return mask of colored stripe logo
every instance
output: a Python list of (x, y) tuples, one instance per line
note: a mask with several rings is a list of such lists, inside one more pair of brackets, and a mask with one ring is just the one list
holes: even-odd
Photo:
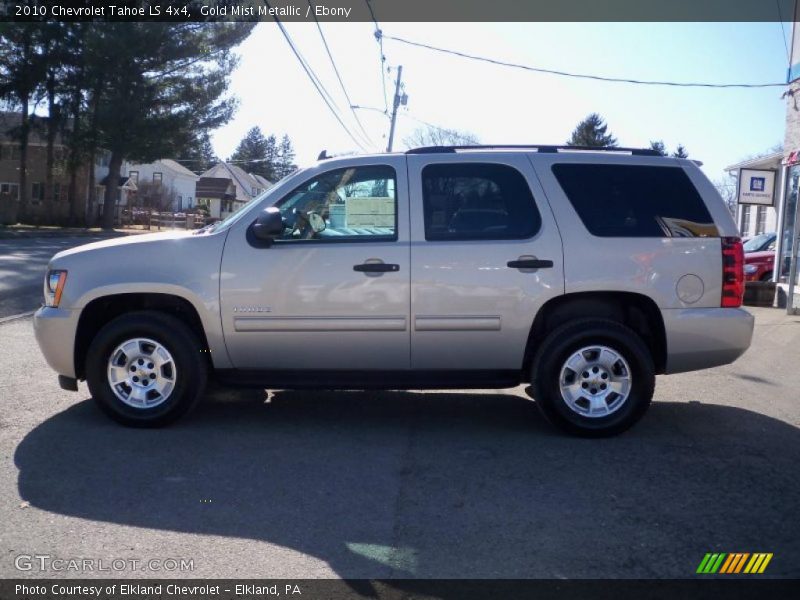
[(759, 574), (764, 573), (765, 569), (773, 557), (773, 553), (706, 553), (699, 565), (696, 571), (697, 574)]

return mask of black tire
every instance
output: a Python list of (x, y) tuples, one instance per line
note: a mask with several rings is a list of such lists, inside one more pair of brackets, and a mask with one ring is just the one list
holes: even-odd
[[(533, 396), (544, 416), (552, 423), (568, 433), (583, 437), (606, 437), (619, 434), (634, 425), (645, 413), (651, 401), (655, 385), (655, 369), (650, 351), (640, 337), (629, 328), (615, 321), (602, 319), (582, 319), (560, 326), (548, 334), (539, 347), (533, 359), (531, 377)], [(630, 372), (630, 388), (629, 395), (615, 412), (602, 417), (590, 417), (582, 415), (570, 408), (561, 393), (560, 380), (562, 367), (569, 357), (582, 348), (594, 345), (603, 345), (617, 352), (628, 364)]]
[[(88, 386), (93, 398), (105, 413), (121, 424), (134, 427), (160, 427), (171, 423), (189, 412), (198, 402), (205, 388), (208, 368), (202, 344), (190, 328), (176, 318), (164, 313), (153, 311), (136, 311), (118, 317), (106, 324), (94, 338), (88, 350), (86, 362), (86, 377)], [(107, 372), (109, 359), (116, 348), (125, 341), (136, 337), (150, 339), (162, 345), (172, 356), (175, 366), (174, 387), (162, 403), (150, 408), (141, 408), (130, 406), (117, 397), (108, 380)]]
[(764, 273), (760, 279), (761, 282), (770, 282), (772, 281), (773, 273), (771, 270), (770, 272)]

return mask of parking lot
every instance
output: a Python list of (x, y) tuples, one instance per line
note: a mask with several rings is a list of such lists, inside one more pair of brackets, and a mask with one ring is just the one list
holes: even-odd
[(800, 576), (800, 477), (800, 368), (800, 320), (775, 309), (752, 309), (757, 317), (753, 347), (735, 364), (713, 370), (659, 378), (654, 403), (644, 421), (623, 436), (602, 441), (565, 438), (545, 423), (522, 388), (507, 391), (427, 393), (399, 392), (211, 392), (192, 416), (164, 430), (131, 430), (113, 424), (96, 410), (83, 383), (78, 394), (61, 391), (35, 345), (29, 317), (1, 323), (0, 396), (0, 523), (0, 577), (92, 577), (109, 573), (19, 569), (19, 555), (57, 558), (191, 560), (192, 569), (165, 573), (126, 567), (114, 577), (469, 577), (490, 578), (692, 577), (705, 552), (774, 552), (765, 576)]

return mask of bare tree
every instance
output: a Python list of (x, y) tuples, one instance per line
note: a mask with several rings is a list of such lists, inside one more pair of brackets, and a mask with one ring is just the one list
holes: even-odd
[(173, 212), (177, 193), (171, 186), (165, 186), (157, 182), (147, 181), (142, 181), (136, 185), (138, 187), (134, 202), (137, 207), (148, 208), (158, 212)]
[(411, 148), (429, 146), (446, 146), (469, 145), (475, 145), (480, 143), (479, 138), (474, 134), (470, 132), (436, 127), (429, 125), (426, 127), (415, 129), (410, 135), (404, 138), (403, 142), (407, 148)]
[(736, 193), (736, 184), (734, 178), (721, 178), (712, 182), (722, 198), (731, 214), (735, 219), (737, 202)]

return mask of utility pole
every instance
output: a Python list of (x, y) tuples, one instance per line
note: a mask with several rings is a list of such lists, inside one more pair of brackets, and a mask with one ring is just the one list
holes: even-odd
[(402, 72), (402, 65), (398, 67), (395, 93), (393, 102), (393, 106), (389, 136), (388, 141), (387, 152), (392, 152), (393, 141), (397, 112), (398, 108), (401, 103), (405, 105), (407, 102), (407, 97), (404, 93), (401, 97), (400, 93)]

